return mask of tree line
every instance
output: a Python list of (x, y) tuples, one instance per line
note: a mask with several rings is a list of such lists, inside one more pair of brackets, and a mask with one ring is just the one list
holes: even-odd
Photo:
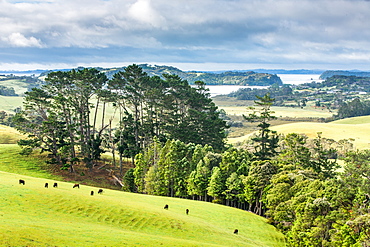
[[(210, 98), (209, 94), (203, 83), (199, 81), (193, 88), (186, 81), (175, 75), (164, 74), (162, 78), (157, 76), (149, 76), (138, 66), (134, 64), (129, 66), (123, 71), (117, 72), (109, 81), (105, 74), (93, 68), (85, 68), (76, 70), (52, 72), (48, 74), (42, 87), (33, 89), (26, 93), (23, 110), (14, 116), (14, 122), (18, 130), (28, 135), (28, 138), (20, 141), (24, 153), (28, 153), (37, 148), (50, 153), (53, 162), (73, 172), (74, 166), (77, 162), (86, 164), (91, 170), (104, 152), (112, 152), (114, 163), (118, 154), (121, 169), (123, 157), (133, 158), (142, 150), (152, 143), (154, 136), (164, 143), (168, 139), (177, 139), (186, 143), (205, 144), (212, 145), (218, 152), (224, 148), (225, 129), (227, 128), (225, 121), (219, 118), (219, 111)], [(119, 126), (113, 126), (113, 117), (106, 114), (108, 105), (112, 106), (119, 119)]]

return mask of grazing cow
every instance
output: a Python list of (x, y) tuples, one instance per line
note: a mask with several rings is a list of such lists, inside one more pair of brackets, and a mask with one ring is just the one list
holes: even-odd
[(103, 193), (103, 189), (99, 189), (98, 192), (98, 194), (102, 194)]
[(186, 209), (186, 213), (188, 216), (189, 210), (189, 209)]
[(73, 188), (80, 188), (79, 185), (80, 184), (75, 184), (74, 183)]
[(58, 186), (57, 182), (56, 184), (55, 182), (53, 185), (54, 188), (57, 188)]
[(45, 188), (48, 188), (48, 183), (45, 183)]
[(168, 211), (169, 206), (166, 204), (164, 207), (164, 209), (167, 209)]
[(93, 196), (94, 195), (94, 191), (91, 191), (90, 195)]
[(19, 184), (25, 185), (25, 180), (20, 179), (19, 182)]
[(235, 229), (234, 232), (234, 234), (238, 234), (238, 229)]

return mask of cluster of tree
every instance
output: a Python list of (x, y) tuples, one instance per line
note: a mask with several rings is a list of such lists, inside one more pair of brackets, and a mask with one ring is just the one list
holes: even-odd
[(341, 103), (337, 113), (335, 116), (336, 119), (341, 119), (359, 116), (363, 116), (370, 115), (370, 101), (361, 101), (359, 98), (355, 98), (355, 99), (349, 102), (343, 102)]
[(370, 77), (370, 72), (356, 71), (340, 71), (342, 70), (333, 71), (329, 70), (324, 72), (320, 75), (320, 79), (324, 80), (330, 77), (335, 76), (348, 76), (365, 77)]
[(232, 85), (253, 86), (268, 86), (274, 84), (282, 85), (281, 79), (275, 74), (262, 73), (258, 73), (251, 71), (245, 72), (227, 71), (229, 72), (217, 73), (193, 72), (188, 72), (190, 78), (187, 80), (200, 80), (204, 81), (208, 85)]
[(336, 174), (333, 166), (327, 161), (322, 164), (322, 169), (310, 169), (305, 162), (307, 152), (299, 139), (293, 142), (294, 149), (289, 148), (283, 151), (277, 160), (279, 168), (277, 173), (272, 176), (264, 200), (266, 204), (266, 214), (270, 223), (274, 225), (286, 235), (290, 246), (370, 246), (370, 199), (369, 195), (370, 189), (370, 165), (369, 161), (370, 155), (369, 150), (348, 152), (345, 157), (344, 171)]
[(13, 127), (14, 126), (13, 121), (13, 117), (15, 116), (4, 111), (0, 111), (0, 124), (3, 125), (9, 126)]
[(274, 105), (275, 104), (279, 104), (279, 102), (282, 102), (287, 100), (291, 100), (293, 97), (293, 90), (290, 85), (280, 85), (276, 83), (266, 88), (241, 88), (236, 91), (229, 94), (227, 95), (230, 97), (234, 97), (239, 100), (255, 100), (257, 96), (261, 97), (267, 94), (268, 94), (275, 99)]
[(328, 78), (324, 81), (320, 83), (313, 82), (300, 85), (296, 88), (307, 87), (309, 87), (319, 89), (330, 88), (330, 90), (337, 90), (343, 92), (370, 92), (370, 77), (345, 76), (343, 75), (335, 75), (333, 76)]
[[(202, 82), (197, 82), (195, 87), (191, 87), (188, 82), (175, 75), (164, 74), (162, 79), (157, 76), (148, 76), (138, 65), (130, 65), (123, 71), (116, 73), (109, 81), (105, 74), (95, 69), (83, 69), (67, 71), (50, 72), (43, 86), (26, 93), (23, 110), (14, 117), (14, 122), (18, 130), (27, 134), (29, 138), (19, 142), (26, 154), (36, 148), (40, 148), (44, 151), (50, 152), (54, 162), (73, 171), (75, 162), (84, 162), (88, 168), (92, 168), (103, 152), (111, 151), (115, 162), (116, 151), (119, 155), (120, 165), (122, 169), (122, 157), (133, 157), (141, 150), (147, 147), (155, 137), (164, 142), (168, 139), (177, 139), (186, 143), (207, 144), (219, 151), (224, 148), (224, 142), (226, 125), (225, 121), (220, 118), (218, 109), (212, 101)], [(106, 109), (108, 104), (112, 104), (119, 117), (119, 126), (112, 126), (112, 116), (106, 117)], [(98, 120), (99, 110), (102, 116)]]
[(246, 119), (259, 122), (259, 133), (252, 139), (254, 148), (250, 151), (233, 147), (221, 153), (215, 153), (211, 146), (188, 144), (174, 140), (168, 140), (165, 144), (155, 141), (136, 156), (136, 167), (126, 172), (125, 181), (131, 191), (156, 195), (190, 198), (214, 202), (249, 210), (257, 214), (267, 217), (269, 222), (278, 228), (286, 235), (289, 246), (370, 246), (370, 151), (348, 151), (351, 146), (349, 140), (343, 140), (336, 144), (342, 147), (341, 157), (346, 161), (342, 172), (338, 171), (339, 166), (335, 159), (339, 152), (328, 145), (329, 142), (318, 133), (317, 139), (309, 139), (303, 135), (293, 133), (280, 137), (269, 129), (269, 120), (274, 118), (270, 110), (273, 100), (266, 94), (256, 102), (261, 109), (253, 109)]
[(0, 85), (0, 95), (5, 96), (18, 96), (15, 92), (14, 88), (12, 87), (5, 87), (7, 86)]

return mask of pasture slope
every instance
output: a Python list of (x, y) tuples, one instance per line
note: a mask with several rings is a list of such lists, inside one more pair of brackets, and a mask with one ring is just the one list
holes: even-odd
[[(296, 133), (301, 134), (306, 134), (309, 138), (313, 138), (317, 137), (317, 132), (322, 132), (323, 137), (332, 139), (336, 141), (343, 139), (353, 139), (353, 144), (356, 149), (366, 149), (370, 148), (370, 116), (363, 117), (357, 117), (345, 119), (340, 120), (327, 123), (306, 122), (292, 123), (275, 126), (270, 128), (282, 134)], [(235, 143), (242, 142), (250, 137), (253, 133), (240, 137), (234, 138), (229, 138), (228, 142), (233, 144)]]
[[(57, 189), (50, 186), (57, 181), (43, 178), (38, 178), (6, 172), (0, 172), (0, 246), (167, 246), (285, 246), (283, 235), (270, 225), (266, 223), (265, 219), (248, 212), (233, 208), (210, 203), (181, 199), (137, 194), (105, 189), (102, 195), (96, 193), (98, 188), (86, 186), (74, 189), (72, 183), (58, 182)], [(25, 185), (18, 184), (19, 179), (25, 180)], [(233, 234), (235, 228), (239, 228), (239, 235)], [(162, 209), (165, 204), (170, 205), (168, 210)], [(189, 216), (184, 212), (188, 207), (190, 211)], [(49, 188), (44, 187), (45, 182), (49, 182)], [(94, 195), (90, 196), (90, 191), (95, 191)]]

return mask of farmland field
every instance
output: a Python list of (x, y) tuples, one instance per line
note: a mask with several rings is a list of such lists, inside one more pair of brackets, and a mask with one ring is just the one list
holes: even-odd
[[(273, 115), (277, 117), (281, 117), (298, 118), (302, 117), (321, 118), (325, 118), (330, 117), (334, 114), (333, 113), (326, 110), (317, 109), (313, 107), (306, 107), (302, 109), (297, 107), (293, 108), (294, 107), (278, 107), (274, 106), (276, 107), (271, 107), (271, 110), (275, 112), (271, 115)], [(246, 115), (248, 114), (248, 110), (246, 106), (220, 106), (219, 108), (224, 109), (228, 115)]]
[[(182, 199), (137, 194), (111, 190), (104, 190), (103, 194), (90, 195), (90, 191), (97, 192), (98, 188), (81, 185), (81, 189), (72, 189), (72, 183), (58, 182), (58, 188), (44, 188), (44, 183), (54, 184), (55, 180), (31, 177), (5, 172), (0, 172), (0, 191), (2, 198), (0, 205), (0, 246), (7, 246), (285, 246), (284, 237), (261, 217), (248, 212), (233, 208), (215, 204)], [(18, 178), (26, 181), (25, 185), (18, 185)], [(235, 228), (239, 228), (239, 235), (233, 234)], [(168, 210), (162, 209), (165, 204), (170, 205)], [(190, 209), (189, 215), (184, 214), (186, 208)]]
[[(338, 141), (344, 139), (353, 139), (353, 143), (355, 148), (360, 149), (365, 149), (370, 148), (370, 122), (359, 124), (353, 123), (355, 124), (346, 124), (339, 122), (325, 123), (321, 123), (305, 122), (285, 124), (271, 127), (271, 129), (283, 134), (296, 133), (302, 134), (306, 134), (310, 138), (315, 138), (318, 132), (322, 132), (323, 137), (332, 139)], [(236, 143), (241, 142), (249, 138), (251, 134), (240, 137), (234, 138), (229, 138), (228, 141), (230, 143)], [(352, 120), (348, 119), (349, 120), (345, 120), (349, 122)]]

